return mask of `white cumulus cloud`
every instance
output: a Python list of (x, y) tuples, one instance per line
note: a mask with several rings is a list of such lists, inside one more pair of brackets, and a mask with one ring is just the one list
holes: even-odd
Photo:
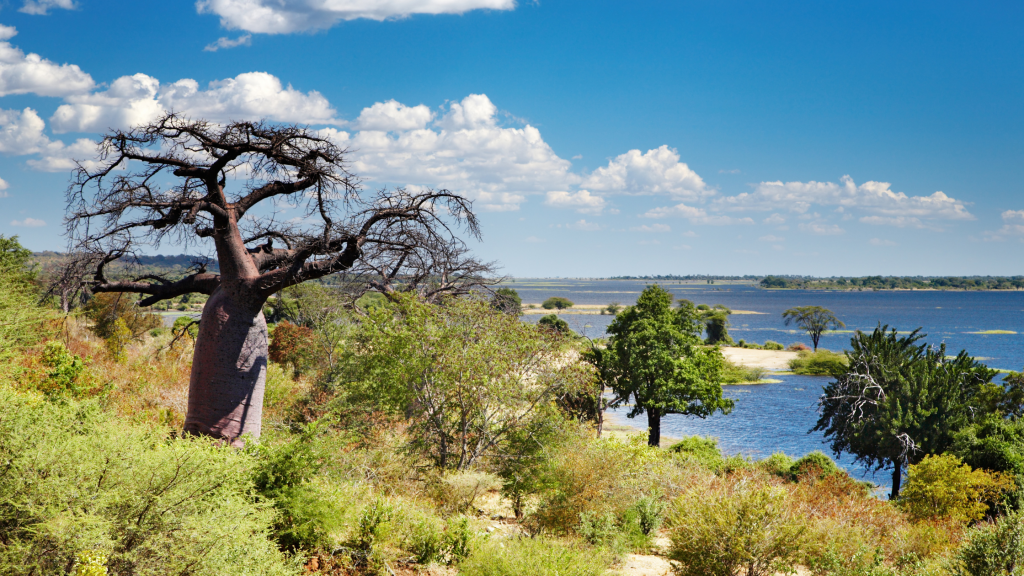
[(318, 1), (302, 0), (201, 0), (196, 4), (198, 13), (210, 13), (219, 16), (221, 25), (230, 29), (241, 29), (256, 33), (281, 34), (326, 29), (342, 21), (360, 19), (383, 20), (401, 18), (417, 14), (459, 14), (478, 9), (511, 10), (515, 7), (515, 0), (322, 0)]
[(1003, 240), (1008, 236), (1017, 236), (1024, 235), (1024, 210), (1007, 210), (1000, 213), (1004, 224), (999, 230), (985, 232), (985, 236), (987, 240)]
[(768, 211), (787, 210), (798, 213), (806, 213), (813, 205), (830, 206), (859, 210), (873, 216), (934, 219), (939, 220), (971, 220), (975, 218), (967, 209), (965, 203), (939, 191), (927, 196), (909, 196), (902, 192), (893, 192), (890, 183), (870, 181), (857, 185), (850, 176), (843, 176), (839, 183), (827, 182), (760, 182), (753, 192), (720, 198), (715, 201), (716, 207), (728, 210), (753, 210)]
[(15, 27), (0, 25), (0, 96), (31, 93), (43, 96), (65, 96), (87, 92), (93, 88), (94, 82), (90, 75), (82, 71), (76, 64), (57, 64), (34, 53), (26, 54), (6, 41), (18, 34)]
[(569, 208), (577, 210), (577, 212), (588, 214), (599, 214), (604, 209), (606, 202), (602, 197), (593, 195), (587, 190), (583, 189), (573, 193), (562, 191), (553, 191), (547, 192), (545, 203), (546, 205), (558, 208)]
[(651, 225), (642, 225), (638, 227), (631, 227), (630, 230), (636, 232), (654, 233), (671, 232), (671, 227), (667, 225), (656, 223)]
[(10, 225), (18, 227), (42, 227), (46, 225), (44, 220), (27, 217), (22, 220), (14, 220), (10, 222)]
[(50, 9), (56, 8), (69, 10), (76, 9), (77, 6), (74, 0), (25, 0), (19, 12), (36, 15), (47, 15)]
[(433, 113), (426, 105), (407, 106), (394, 100), (390, 100), (386, 102), (378, 102), (368, 108), (364, 108), (354, 123), (355, 127), (362, 130), (391, 132), (393, 131), (423, 130), (433, 118)]
[(604, 228), (603, 226), (597, 223), (593, 222), (587, 222), (584, 218), (574, 223), (566, 225), (567, 228), (576, 230), (587, 231), (598, 231)]
[(799, 229), (806, 232), (817, 235), (840, 235), (845, 233), (845, 230), (839, 226), (834, 224), (816, 223), (802, 223), (799, 225)]
[(226, 37), (222, 37), (210, 44), (204, 47), (204, 51), (215, 52), (221, 49), (228, 49), (240, 46), (251, 46), (251, 34), (245, 34), (233, 39)]
[(497, 120), (498, 109), (485, 94), (474, 94), (451, 104), (442, 116), (424, 127), (418, 127), (426, 118), (427, 107), (405, 107), (398, 103), (375, 105), (365, 109), (355, 123), (357, 127), (365, 123), (379, 129), (350, 132), (329, 127), (321, 131), (339, 145), (352, 150), (352, 171), (365, 178), (383, 184), (428, 186), (456, 191), (474, 200), (479, 208), (486, 211), (518, 209), (528, 194), (545, 194), (550, 191), (566, 191), (566, 197), (555, 196), (555, 201), (563, 200), (573, 203), (570, 207), (592, 214), (604, 200), (581, 191), (571, 192), (581, 178), (570, 171), (571, 163), (556, 154), (534, 126), (512, 127), (501, 126)]
[(582, 187), (594, 190), (626, 194), (669, 194), (678, 199), (685, 200), (695, 200), (714, 194), (713, 190), (709, 189), (701, 177), (685, 163), (680, 162), (679, 152), (665, 145), (644, 153), (634, 149), (620, 155), (609, 161), (608, 165), (594, 170), (582, 183)]
[(304, 93), (282, 83), (277, 77), (265, 72), (248, 72), (231, 78), (210, 82), (204, 91), (194, 79), (184, 79), (164, 86), (155, 78), (141, 73), (116, 79), (106, 91), (66, 97), (68, 103), (60, 106), (51, 118), (52, 129), (57, 133), (77, 131), (86, 132), (102, 132), (112, 128), (124, 128), (154, 119), (166, 111), (175, 111), (194, 117), (214, 121), (269, 119), (274, 121), (315, 124), (337, 124), (336, 113), (326, 98), (316, 91)]

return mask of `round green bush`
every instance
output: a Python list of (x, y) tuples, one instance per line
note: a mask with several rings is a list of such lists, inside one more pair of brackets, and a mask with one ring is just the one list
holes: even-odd
[(824, 478), (833, 474), (840, 472), (840, 469), (832, 459), (821, 451), (813, 451), (794, 462), (791, 468), (791, 474), (794, 479), (798, 479), (803, 476), (809, 474), (815, 474), (819, 478)]

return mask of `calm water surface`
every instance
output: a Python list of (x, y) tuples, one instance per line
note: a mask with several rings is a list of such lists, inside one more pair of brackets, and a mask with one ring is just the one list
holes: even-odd
[[(951, 355), (964, 349), (993, 368), (1020, 370), (1024, 365), (1024, 291), (1001, 292), (908, 291), (900, 292), (871, 291), (853, 292), (789, 290), (767, 291), (748, 284), (697, 284), (668, 281), (659, 283), (676, 297), (710, 305), (721, 304), (735, 310), (755, 311), (762, 314), (731, 315), (729, 332), (734, 339), (760, 343), (770, 339), (787, 345), (796, 342), (811, 343), (805, 333), (783, 325), (782, 311), (800, 305), (819, 305), (831, 309), (847, 326), (845, 331), (823, 335), (820, 347), (838, 351), (848, 348), (853, 329), (872, 330), (879, 322), (906, 332), (920, 327), (931, 344), (945, 343)], [(675, 415), (663, 419), (663, 434), (676, 437), (697, 434), (717, 437), (725, 453), (761, 458), (779, 450), (795, 457), (817, 449), (828, 452), (819, 433), (807, 434), (817, 420), (816, 402), (828, 377), (793, 376), (773, 376), (782, 383), (726, 387), (726, 395), (736, 401), (736, 409), (728, 416), (717, 415), (706, 420)], [(538, 303), (551, 296), (563, 296), (578, 304), (632, 304), (650, 282), (623, 280), (573, 280), (517, 279), (507, 285), (517, 290), (525, 303)], [(577, 331), (593, 337), (602, 336), (612, 316), (564, 314), (563, 318)], [(854, 476), (886, 484), (889, 476), (884, 471), (875, 476), (846, 457), (839, 460)], [(612, 418), (640, 427), (647, 426), (644, 416), (627, 422), (624, 408), (611, 413)], [(1009, 330), (1018, 334), (998, 335), (976, 334), (988, 330)], [(536, 322), (540, 315), (524, 315), (524, 320)]]

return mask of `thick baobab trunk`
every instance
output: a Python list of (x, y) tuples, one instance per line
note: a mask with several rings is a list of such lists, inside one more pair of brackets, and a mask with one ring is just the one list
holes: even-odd
[(660, 411), (653, 409), (648, 409), (647, 412), (648, 419), (649, 437), (648, 442), (649, 446), (656, 447), (660, 447), (661, 425), (661, 415)]
[(248, 434), (257, 439), (260, 435), (268, 351), (268, 333), (260, 298), (245, 297), (240, 291), (222, 286), (213, 293), (203, 309), (191, 372), (187, 413), (184, 428), (185, 432), (221, 438), (236, 446), (243, 445), (242, 434)]

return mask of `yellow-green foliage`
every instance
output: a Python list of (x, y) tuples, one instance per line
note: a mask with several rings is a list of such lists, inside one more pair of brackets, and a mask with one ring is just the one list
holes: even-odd
[(73, 576), (104, 576), (108, 574), (108, 570), (106, 564), (108, 559), (106, 555), (97, 551), (82, 551), (77, 554)]
[(132, 333), (126, 324), (124, 319), (119, 317), (114, 320), (105, 339), (109, 355), (114, 362), (122, 363), (127, 360), (126, 349), (132, 338)]
[(909, 466), (906, 486), (901, 493), (899, 505), (915, 519), (946, 519), (955, 522), (967, 522), (981, 520), (989, 508), (989, 503), (994, 501), (1002, 494), (1016, 487), (1012, 477), (1006, 474), (973, 469), (952, 454), (927, 455), (919, 464)]
[(597, 550), (581, 547), (569, 542), (538, 537), (532, 538), (513, 539), (489, 543), (476, 550), (460, 567), (460, 576), (601, 576), (606, 572), (610, 559), (607, 554)]
[(565, 534), (576, 530), (582, 514), (594, 514), (601, 516), (610, 513), (619, 518), (642, 497), (657, 487), (654, 478), (668, 468), (672, 459), (671, 453), (647, 446), (642, 436), (637, 435), (625, 440), (606, 438), (595, 440), (582, 434), (566, 438), (561, 445), (552, 449), (550, 457), (536, 471), (542, 477), (539, 503), (530, 520), (537, 529)]
[(51, 403), (36, 395), (20, 394), (0, 387), (0, 461), (6, 462), (0, 485), (0, 573), (14, 575), (58, 573), (74, 563), (80, 550), (107, 549), (110, 572), (116, 575), (161, 575), (187, 572), (194, 575), (251, 574), (289, 574), (284, 558), (267, 536), (274, 511), (252, 500), (249, 476), (253, 463), (248, 455), (196, 438), (168, 439), (163, 429), (129, 424), (101, 412), (95, 404), (70, 401)]
[(719, 485), (725, 489), (712, 492), (696, 488), (673, 502), (673, 512), (670, 518), (672, 542), (668, 557), (679, 564), (678, 574), (682, 576), (764, 576), (792, 570), (802, 548), (806, 526), (804, 519), (793, 513), (784, 488), (746, 479)]
[(795, 373), (801, 375), (832, 375), (845, 371), (848, 365), (848, 358), (844, 355), (822, 349), (817, 351), (800, 351), (798, 357), (789, 362), (790, 369)]

